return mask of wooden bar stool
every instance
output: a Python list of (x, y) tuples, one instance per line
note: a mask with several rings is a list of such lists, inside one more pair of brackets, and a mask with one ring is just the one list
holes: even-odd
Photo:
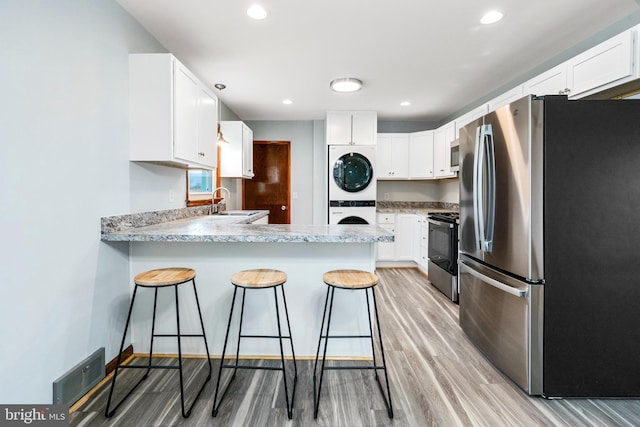
[[(288, 418), (291, 420), (297, 380), (297, 367), (285, 295), (283, 285), (287, 279), (287, 274), (279, 270), (265, 269), (243, 270), (232, 275), (231, 282), (234, 286), (234, 290), (223, 350), (214, 397), (212, 416), (215, 417), (227, 391), (236, 374), (237, 369), (279, 370), (283, 372), (283, 379)], [(252, 335), (242, 334), (242, 327), (244, 312), (245, 293), (247, 289), (266, 289), (273, 288), (277, 323), (278, 335)], [(272, 338), (279, 339), (281, 362), (281, 367), (266, 367), (243, 365), (238, 363), (241, 338)], [(239, 288), (242, 288), (242, 296), (236, 354), (234, 364), (224, 364), (224, 362), (236, 295)], [(282, 339), (286, 339), (290, 341), (294, 367), (294, 382), (290, 402), (288, 390)], [(279, 286), (281, 290), (288, 331), (288, 335), (282, 335), (278, 298), (276, 290)], [(234, 368), (232, 376), (221, 395), (219, 403), (217, 399), (222, 372), (223, 368)]]
[[(179, 369), (182, 416), (186, 418), (191, 414), (192, 408), (211, 377), (212, 367), (203, 321), (196, 288), (195, 279), (196, 272), (192, 269), (186, 268), (165, 268), (143, 272), (135, 276), (134, 280), (135, 286), (132, 297), (121, 345), (105, 411), (105, 417), (111, 417), (117, 409), (148, 375), (151, 369)], [(126, 365), (121, 365), (121, 357), (138, 287), (154, 288), (154, 298), (149, 361), (146, 366)], [(189, 408), (185, 411), (183, 364), (181, 341), (185, 337), (203, 337), (209, 366), (208, 375)], [(181, 334), (178, 295), (178, 286), (189, 281), (192, 282), (200, 322), (203, 334)], [(170, 286), (174, 287), (177, 329), (177, 334), (155, 334), (155, 326), (158, 289)], [(178, 345), (178, 366), (166, 366), (152, 365), (153, 342), (155, 337), (176, 337)], [(119, 369), (144, 369), (148, 370), (143, 376), (114, 408), (110, 411), (112, 397)]]
[[(366, 271), (356, 270), (335, 270), (324, 273), (323, 281), (328, 285), (316, 357), (314, 367), (313, 379), (314, 395), (314, 418), (317, 418), (324, 370), (355, 370), (369, 369), (374, 370), (376, 380), (388, 411), (389, 418), (393, 418), (393, 412), (386, 364), (375, 295), (375, 287), (378, 282), (378, 277), (374, 274)], [(353, 290), (365, 290), (369, 327), (369, 335), (330, 335), (330, 327), (333, 305), (334, 294), (336, 289)], [(325, 367), (328, 338), (369, 338), (371, 342), (373, 361), (373, 365), (343, 366)], [(373, 331), (369, 298), (369, 290), (371, 290), (374, 311), (375, 315), (382, 362), (381, 366), (377, 366), (374, 344)], [(320, 380), (316, 389), (316, 374), (320, 351), (321, 343), (324, 338), (324, 346), (320, 376)], [(386, 388), (386, 397), (377, 371), (382, 370), (385, 376)], [(325, 319), (326, 317), (326, 331), (324, 331)]]

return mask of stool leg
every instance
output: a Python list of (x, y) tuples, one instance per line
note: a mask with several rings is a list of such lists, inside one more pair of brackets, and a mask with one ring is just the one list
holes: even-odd
[(206, 334), (198, 296), (196, 288), (195, 277), (192, 281), (194, 292), (195, 299), (202, 331), (204, 342), (206, 352), (208, 361), (209, 371), (208, 375), (205, 381), (205, 383), (211, 378), (212, 372), (212, 364), (210, 356)]
[(180, 390), (181, 404), (182, 416), (185, 418), (189, 417), (191, 410), (187, 412), (185, 410), (184, 387), (183, 370), (183, 366), (181, 346), (181, 337), (180, 324), (179, 307), (178, 290), (178, 286), (174, 286), (175, 295), (176, 315), (177, 334), (178, 356), (179, 372)]
[[(370, 308), (369, 296), (368, 287), (365, 291), (365, 295), (367, 306), (367, 310), (369, 326), (371, 342), (372, 353), (373, 361), (373, 366), (376, 367), (377, 365), (375, 350), (374, 345), (374, 337), (372, 324), (372, 320)], [(377, 369), (374, 369), (374, 373), (377, 380), (378, 376)]]
[[(287, 323), (288, 330), (292, 353), (292, 357), (294, 362), (294, 372), (295, 376), (294, 377), (296, 381), (297, 379), (297, 365), (294, 348), (293, 343), (292, 334), (290, 324), (286, 299), (283, 286), (281, 286), (283, 301), (285, 312)], [(295, 382), (294, 384), (294, 392), (295, 390)]]
[(109, 418), (113, 416), (115, 412), (120, 405), (135, 389), (147, 376), (148, 372), (140, 379), (120, 402), (110, 411), (111, 403), (118, 373), (121, 363), (122, 354), (127, 333), (138, 287), (136, 284), (133, 292), (127, 318), (123, 335), (115, 369), (105, 410), (105, 417)]
[(233, 376), (221, 396), (220, 401), (216, 404), (222, 372), (227, 345), (228, 341), (231, 322), (233, 313), (237, 290), (238, 288), (234, 286), (234, 290), (227, 328), (224, 342), (222, 355), (219, 368), (218, 377), (216, 384), (216, 389), (214, 395), (214, 401), (212, 411), (212, 416), (214, 417), (217, 415), (219, 407), (222, 401), (231, 382), (235, 377), (235, 375)]
[[(315, 394), (315, 370), (314, 373), (314, 401), (315, 405), (314, 412), (314, 419), (317, 419), (320, 397), (321, 393), (321, 389), (325, 367), (326, 355), (330, 329), (330, 323), (332, 311), (333, 301), (335, 289), (333, 286), (329, 286), (328, 293), (330, 292), (331, 294), (329, 305), (329, 310), (327, 320), (327, 327), (325, 337), (324, 348), (320, 376), (320, 380), (318, 385), (317, 400)], [(322, 327), (321, 329), (321, 339), (322, 337)]]
[(149, 374), (152, 364), (153, 345), (155, 334), (155, 326), (156, 314), (157, 304), (158, 288), (154, 288), (154, 301), (152, 319), (152, 324), (151, 335), (149, 355), (148, 367), (147, 372), (145, 376)]
[(234, 368), (233, 377), (235, 377), (237, 371), (237, 367), (239, 362), (239, 350), (241, 342), (242, 331), (244, 312), (245, 300), (246, 292), (246, 288), (242, 288), (242, 292), (241, 309), (239, 326), (237, 343), (236, 352), (235, 364)]
[[(277, 293), (276, 287), (273, 288), (274, 293), (274, 297), (276, 312), (276, 316), (280, 349), (283, 375), (283, 379), (285, 394), (285, 398), (287, 409), (288, 418), (292, 420), (293, 401), (295, 393), (295, 379), (294, 382), (294, 387), (293, 392), (291, 398), (291, 406), (289, 400), (288, 388), (287, 383), (285, 363), (282, 339), (283, 338), (282, 334), (278, 302)], [(288, 322), (288, 313), (287, 315), (287, 324)]]
[[(387, 397), (384, 402), (387, 404), (388, 414), (389, 418), (393, 418), (393, 411), (391, 399), (389, 381), (385, 358), (382, 338), (380, 325), (380, 321), (377, 308), (375, 293), (375, 289), (372, 288), (373, 303), (377, 326), (378, 332), (378, 338), (380, 343), (380, 347), (382, 360), (387, 392)], [(378, 377), (376, 377), (380, 390), (384, 399), (384, 392), (381, 384)]]

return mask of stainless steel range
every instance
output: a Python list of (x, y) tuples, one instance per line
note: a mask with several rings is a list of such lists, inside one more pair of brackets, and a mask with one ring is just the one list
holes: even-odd
[(428, 269), (430, 282), (454, 302), (458, 302), (458, 268), (457, 264), (458, 258), (458, 226), (459, 214), (456, 212), (436, 212), (428, 214), (429, 228), (428, 253), (429, 263)]

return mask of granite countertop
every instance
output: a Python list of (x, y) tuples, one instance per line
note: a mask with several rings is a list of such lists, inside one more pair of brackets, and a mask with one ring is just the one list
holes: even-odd
[(360, 243), (393, 242), (393, 234), (376, 225), (313, 225), (251, 224), (247, 223), (268, 215), (268, 211), (248, 217), (232, 215), (206, 215), (196, 209), (186, 208), (182, 210), (178, 210), (151, 212), (102, 218), (101, 240), (106, 241), (156, 242), (250, 242), (254, 243), (295, 242), (340, 243)]
[(381, 213), (406, 213), (422, 215), (426, 215), (433, 212), (459, 212), (459, 205), (454, 203), (432, 202), (378, 202), (376, 212)]

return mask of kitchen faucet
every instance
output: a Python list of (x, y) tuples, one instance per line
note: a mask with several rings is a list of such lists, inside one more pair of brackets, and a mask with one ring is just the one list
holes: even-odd
[[(228, 199), (229, 197), (229, 200), (231, 195), (230, 192), (227, 188), (223, 187), (216, 187), (212, 192), (212, 203), (211, 205), (210, 214), (214, 214), (214, 203), (215, 195), (218, 190), (222, 190), (226, 191)], [(227, 200), (223, 197), (222, 199), (225, 200)]]

